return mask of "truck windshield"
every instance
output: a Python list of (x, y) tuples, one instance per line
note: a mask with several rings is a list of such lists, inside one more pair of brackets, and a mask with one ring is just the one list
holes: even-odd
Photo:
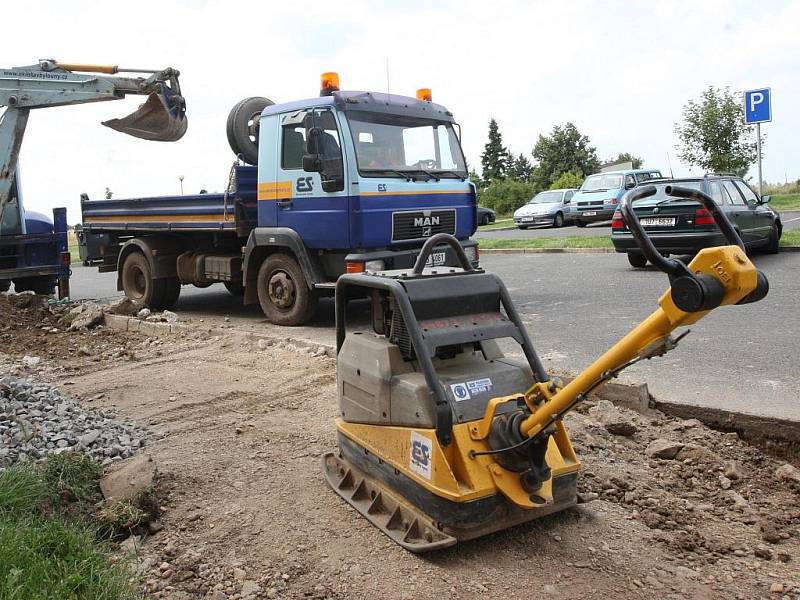
[(389, 177), (466, 178), (467, 172), (460, 144), (451, 123), (396, 115), (366, 112), (348, 111), (347, 116), (355, 147), (359, 172), (366, 177)]
[(604, 191), (614, 189), (619, 189), (623, 187), (623, 176), (620, 174), (598, 174), (589, 177), (586, 179), (581, 187), (581, 191), (585, 192)]

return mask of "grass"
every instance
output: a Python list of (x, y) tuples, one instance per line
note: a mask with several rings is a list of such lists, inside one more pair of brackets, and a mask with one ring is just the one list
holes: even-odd
[(48, 599), (129, 600), (141, 597), (124, 562), (112, 563), (108, 556), (110, 549), (106, 540), (101, 537), (95, 524), (79, 514), (90, 508), (97, 497), (97, 480), (101, 469), (86, 457), (76, 454), (63, 454), (49, 459), (42, 465), (20, 463), (0, 472), (0, 594), (0, 600), (44, 600)]
[(547, 237), (524, 239), (511, 239), (477, 238), (481, 249), (517, 249), (522, 248), (526, 249), (549, 248), (614, 248), (609, 236), (571, 236), (569, 237)]
[(76, 263), (80, 261), (80, 256), (78, 242), (77, 238), (73, 230), (68, 231), (68, 247), (71, 257), (71, 262)]
[(800, 210), (800, 193), (794, 193), (790, 194), (772, 195), (769, 205), (776, 210)]
[(495, 222), (488, 225), (479, 226), (479, 231), (486, 231), (505, 228), (513, 226), (513, 218), (498, 218)]
[(782, 246), (800, 246), (800, 230), (797, 229), (788, 231), (784, 230), (781, 237), (780, 244)]

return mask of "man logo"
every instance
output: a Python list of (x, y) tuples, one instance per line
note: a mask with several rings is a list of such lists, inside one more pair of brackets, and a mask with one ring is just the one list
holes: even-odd
[(422, 236), (425, 237), (430, 237), (432, 234), (432, 228), (430, 227), (424, 227), (422, 230)]
[(299, 177), (296, 182), (296, 190), (298, 193), (311, 192), (313, 191), (313, 177)]
[(440, 217), (436, 216), (425, 216), (421, 217), (414, 217), (414, 227), (428, 227), (430, 230), (430, 226), (439, 225), (440, 223)]

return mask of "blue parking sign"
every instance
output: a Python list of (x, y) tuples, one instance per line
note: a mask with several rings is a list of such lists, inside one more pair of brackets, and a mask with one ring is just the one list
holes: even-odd
[(771, 92), (769, 87), (760, 89), (745, 91), (744, 96), (745, 122), (748, 124), (752, 124), (771, 121)]

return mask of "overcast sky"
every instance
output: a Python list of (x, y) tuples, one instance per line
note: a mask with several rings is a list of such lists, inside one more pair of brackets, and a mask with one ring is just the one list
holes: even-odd
[(686, 100), (696, 98), (709, 85), (740, 90), (769, 86), (773, 93), (773, 122), (765, 125), (764, 177), (770, 181), (800, 179), (800, 34), (800, 0), (759, 2), (727, 0), (649, 2), (507, 1), (297, 2), (213, 1), (106, 2), (42, 0), (4, 4), (3, 67), (29, 65), (41, 58), (148, 68), (177, 67), (188, 105), (189, 131), (176, 144), (137, 140), (101, 126), (100, 121), (129, 114), (142, 102), (139, 96), (116, 102), (33, 111), (21, 154), (24, 199), (27, 207), (48, 212), (53, 206), (67, 206), (70, 224), (79, 221), (79, 193), (100, 197), (107, 186), (119, 197), (180, 193), (178, 176), (183, 175), (186, 193), (223, 190), (233, 156), (225, 137), (225, 121), (231, 106), (243, 97), (261, 95), (278, 102), (316, 96), (321, 71), (338, 70), (343, 89), (386, 91), (387, 82), (392, 93), (413, 95), (418, 87), (431, 87), (436, 101), (447, 106), (461, 124), (465, 153), (471, 166), (479, 164), (490, 117), (497, 118), (505, 143), (515, 153), (530, 154), (537, 136), (571, 120), (591, 141), (602, 160), (626, 151), (645, 158), (645, 166), (668, 170), (668, 153), (675, 175), (691, 173), (676, 157), (674, 128)]

